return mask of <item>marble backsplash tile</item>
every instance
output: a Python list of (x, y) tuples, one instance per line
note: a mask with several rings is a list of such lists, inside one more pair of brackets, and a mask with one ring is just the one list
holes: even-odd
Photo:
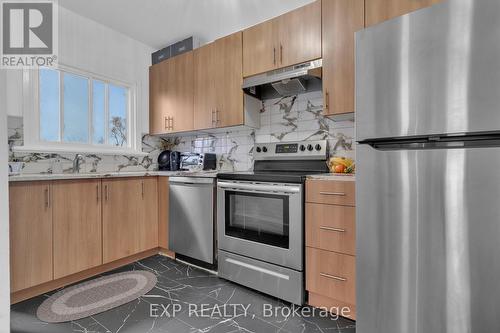
[[(142, 141), (142, 151), (149, 155), (143, 156), (105, 155), (95, 154), (85, 154), (81, 172), (99, 172), (156, 170), (157, 166), (156, 160), (159, 153), (165, 149), (172, 149), (181, 151), (204, 152), (216, 153), (218, 158), (218, 168), (224, 170), (244, 171), (252, 168), (253, 162), (253, 148), (255, 143), (307, 140), (317, 140), (328, 139), (331, 155), (336, 154), (354, 158), (354, 122), (350, 120), (344, 121), (335, 121), (322, 115), (323, 105), (323, 100), (321, 92), (313, 92), (296, 96), (265, 101), (261, 110), (261, 127), (257, 129), (231, 129), (225, 132), (210, 133), (202, 132), (192, 135), (157, 137), (143, 134)], [(73, 158), (75, 154), (28, 153), (14, 152), (11, 147), (23, 145), (23, 131), (22, 118), (16, 117), (8, 117), (8, 129), (9, 161), (24, 161), (23, 173), (32, 173), (71, 172)]]
[(331, 155), (338, 155), (355, 158), (354, 145), (355, 130), (353, 120), (335, 121), (322, 115), (323, 107), (323, 98), (321, 92), (312, 92), (295, 96), (264, 101), (261, 111), (261, 126), (257, 129), (234, 130), (222, 133), (200, 133), (196, 135), (182, 137), (177, 149), (182, 151), (205, 152), (210, 152), (218, 154), (219, 167), (228, 170), (243, 171), (251, 169), (253, 162), (253, 148), (255, 143), (312, 140), (328, 140)]

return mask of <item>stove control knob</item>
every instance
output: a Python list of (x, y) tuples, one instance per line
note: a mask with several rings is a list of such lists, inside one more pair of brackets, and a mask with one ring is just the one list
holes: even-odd
[(301, 144), (303, 145), (300, 145), (299, 149), (301, 150), (299, 151), (305, 151), (306, 149), (305, 145)]
[(260, 153), (261, 151), (261, 147), (257, 147), (256, 150), (257, 153)]
[(267, 147), (264, 146), (262, 149), (262, 150), (265, 154), (268, 150)]
[(320, 151), (322, 148), (320, 144), (316, 144), (315, 149), (318, 151)]
[(307, 147), (308, 150), (311, 151), (314, 149), (312, 145), (310, 143)]

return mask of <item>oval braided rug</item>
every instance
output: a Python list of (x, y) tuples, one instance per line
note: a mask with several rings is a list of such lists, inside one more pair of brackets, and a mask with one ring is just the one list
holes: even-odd
[(153, 273), (141, 270), (120, 273), (109, 275), (78, 284), (64, 289), (51, 296), (40, 305), (37, 311), (37, 315), (40, 320), (51, 323), (65, 322), (79, 319), (109, 310), (129, 302), (149, 292), (157, 284), (157, 278)]

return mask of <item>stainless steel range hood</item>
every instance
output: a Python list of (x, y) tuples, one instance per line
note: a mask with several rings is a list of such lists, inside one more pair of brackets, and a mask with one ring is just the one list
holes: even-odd
[(242, 87), (245, 93), (262, 100), (295, 95), (311, 91), (318, 91), (322, 89), (321, 79), (322, 59), (318, 59), (304, 63), (279, 69), (249, 77), (244, 79)]

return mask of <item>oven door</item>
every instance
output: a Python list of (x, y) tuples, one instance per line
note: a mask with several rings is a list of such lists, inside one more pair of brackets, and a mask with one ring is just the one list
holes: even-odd
[(218, 208), (217, 212), (218, 230), (218, 248), (230, 252), (302, 271), (303, 263), (303, 193), (302, 184), (266, 183), (235, 181), (218, 181)]

